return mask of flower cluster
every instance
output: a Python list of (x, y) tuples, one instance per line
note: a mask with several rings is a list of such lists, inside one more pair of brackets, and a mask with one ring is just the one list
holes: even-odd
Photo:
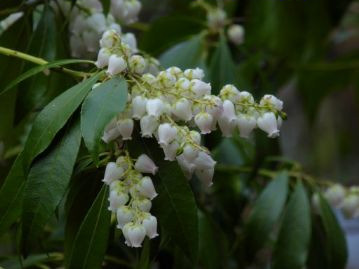
[(336, 208), (341, 209), (342, 213), (348, 218), (354, 218), (359, 217), (359, 187), (355, 186), (351, 187), (347, 189), (339, 184), (335, 184), (327, 189), (324, 194), (324, 195), (331, 205)]
[[(69, 25), (70, 33), (70, 45), (73, 58), (74, 57), (94, 58), (99, 50), (99, 45), (98, 41), (106, 30), (113, 30), (120, 34), (121, 34), (121, 27), (117, 22), (129, 23), (137, 20), (137, 16), (141, 8), (141, 4), (136, 0), (122, 1), (124, 0), (112, 0), (109, 14), (105, 15), (103, 12), (103, 6), (99, 0), (80, 0), (76, 2), (75, 7), (72, 7), (70, 2), (66, 1), (61, 2), (62, 11), (70, 14), (70, 21)], [(132, 44), (136, 44), (135, 36), (131, 33), (122, 34), (122, 38)]]
[(154, 163), (147, 155), (143, 154), (139, 156), (134, 164), (128, 154), (125, 156), (121, 156), (117, 158), (116, 162), (109, 162), (107, 164), (103, 181), (110, 187), (109, 204), (110, 202), (109, 210), (116, 214), (117, 218), (117, 228), (121, 229), (126, 240), (125, 244), (131, 247), (140, 247), (146, 235), (151, 239), (157, 237), (157, 219), (149, 213), (152, 205), (151, 200), (157, 196), (152, 180), (149, 176), (145, 176), (142, 174), (150, 174), (155, 175), (158, 169)]

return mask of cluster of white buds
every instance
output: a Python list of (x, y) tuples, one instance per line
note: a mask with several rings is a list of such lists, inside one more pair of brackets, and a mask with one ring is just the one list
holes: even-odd
[(244, 37), (245, 31), (242, 25), (234, 24), (228, 27), (227, 34), (229, 39), (233, 44), (238, 45), (242, 44), (244, 41)]
[(157, 219), (149, 213), (152, 206), (152, 201), (157, 195), (152, 179), (148, 176), (142, 174), (150, 174), (155, 175), (158, 169), (154, 163), (147, 155), (143, 154), (138, 157), (134, 164), (128, 154), (117, 158), (116, 162), (111, 162), (107, 163), (103, 182), (108, 185), (110, 189), (109, 199), (109, 210), (117, 216), (117, 228), (121, 229), (125, 238), (126, 245), (132, 247), (140, 247), (146, 235), (151, 239), (157, 237)]
[(70, 33), (70, 44), (72, 55), (73, 57), (84, 58), (95, 58), (99, 48), (99, 43), (98, 41), (106, 30), (112, 30), (122, 35), (123, 40), (127, 40), (129, 44), (136, 46), (136, 41), (135, 36), (131, 33), (121, 34), (121, 27), (117, 22), (120, 11), (127, 14), (128, 20), (134, 20), (140, 10), (141, 6), (138, 1), (134, 1), (112, 0), (111, 7), (109, 14), (105, 15), (103, 12), (103, 8), (102, 3), (98, 0), (78, 0), (73, 8), (70, 2), (66, 1), (60, 2), (63, 11), (70, 15), (69, 17), (70, 21), (69, 25)]
[(348, 218), (355, 218), (359, 217), (359, 187), (354, 186), (347, 189), (339, 184), (335, 184), (327, 189), (324, 194), (324, 195), (331, 205), (335, 208), (341, 209), (342, 213)]
[(138, 18), (138, 15), (141, 9), (141, 3), (137, 0), (111, 0), (111, 6), (110, 11), (113, 16), (118, 20), (125, 24), (128, 24), (136, 22)]
[(135, 36), (132, 33), (122, 34), (115, 30), (108, 30), (103, 33), (99, 43), (100, 47), (96, 63), (98, 68), (102, 68), (107, 67), (107, 72), (110, 77), (120, 73), (129, 72), (140, 75), (146, 72), (157, 74), (159, 64), (157, 60), (151, 57), (144, 57), (138, 54), (137, 43)]

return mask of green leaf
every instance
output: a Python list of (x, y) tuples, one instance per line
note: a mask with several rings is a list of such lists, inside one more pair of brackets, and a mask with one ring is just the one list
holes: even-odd
[(160, 56), (160, 61), (163, 67), (167, 68), (172, 66), (176, 66), (182, 69), (193, 68), (197, 67), (201, 65), (203, 61), (202, 57), (203, 49), (204, 44), (202, 35), (197, 35), (186, 41), (180, 43), (174, 46), (165, 52)]
[(92, 61), (75, 59), (66, 59), (64, 60), (60, 60), (54, 61), (44, 65), (36, 66), (17, 77), (12, 81), (3, 89), (0, 92), (0, 96), (14, 87), (21, 82), (37, 74), (49, 69), (54, 68), (56, 68), (65, 65), (77, 63), (92, 63)]
[(277, 222), (281, 214), (286, 201), (288, 189), (288, 176), (287, 172), (281, 172), (263, 191), (255, 202), (247, 223), (245, 226), (245, 246), (249, 257), (253, 258), (258, 250), (266, 243), (274, 226)]
[(26, 250), (37, 240), (44, 226), (53, 215), (55, 210), (65, 194), (73, 169), (79, 149), (81, 140), (80, 123), (78, 119), (67, 131), (60, 142), (54, 146), (52, 150), (33, 165), (30, 171), (25, 187), (24, 201), (22, 215), (22, 236), (21, 240), (23, 248)]
[(328, 262), (328, 269), (345, 269), (348, 256), (347, 244), (346, 242), (345, 235), (332, 210), (327, 201), (320, 195), (320, 214), (325, 231), (326, 241), (325, 247), (327, 248)]
[(192, 262), (197, 262), (199, 244), (198, 231), (198, 227), (197, 206), (193, 194), (187, 181), (177, 164), (173, 162), (164, 161), (161, 155), (156, 155), (156, 163), (159, 167), (159, 171), (156, 177), (157, 181), (159, 184), (157, 188), (159, 195), (154, 201), (155, 205), (155, 213), (162, 228), (164, 230), (169, 234), (174, 244), (178, 245), (187, 256), (191, 258)]
[(148, 269), (150, 266), (150, 243), (148, 238), (146, 238), (141, 249), (141, 253), (140, 258), (136, 266), (136, 269)]
[(81, 115), (81, 129), (84, 140), (87, 147), (91, 153), (96, 162), (98, 159), (98, 149), (101, 137), (106, 126), (116, 115), (124, 110), (127, 100), (127, 83), (122, 77), (116, 77), (103, 83), (91, 91), (91, 92), (85, 100), (82, 106)]
[(22, 198), (23, 197), (24, 181), (25, 175), (22, 163), (22, 155), (20, 154), (15, 161), (5, 181), (0, 190), (0, 235), (7, 231), (8, 228), (16, 221), (19, 216), (21, 212)]
[(209, 72), (213, 90), (211, 91), (215, 94), (219, 94), (220, 88), (227, 84), (236, 84), (237, 80), (236, 79), (236, 67), (232, 59), (231, 53), (227, 44), (227, 40), (225, 35), (221, 34), (219, 43), (210, 61), (210, 70)]
[(298, 182), (291, 196), (285, 212), (274, 250), (273, 257), (273, 269), (303, 269), (306, 263), (311, 233), (311, 227), (310, 204), (305, 190), (301, 182)]
[(66, 123), (70, 117), (81, 103), (93, 85), (98, 79), (101, 74), (100, 72), (92, 77), (74, 86), (59, 96), (47, 105), (40, 113), (34, 121), (32, 129), (27, 140), (23, 151), (18, 157), (13, 165), (0, 190), (0, 234), (6, 230), (12, 223), (14, 223), (21, 213), (21, 209), (23, 193), (23, 187), (27, 173), (33, 159), (47, 148), (56, 134)]
[(72, 269), (100, 269), (107, 247), (110, 225), (111, 213), (108, 209), (108, 187), (104, 185), (89, 210), (79, 229), (72, 245), (70, 254), (66, 268)]
[(56, 134), (65, 124), (81, 103), (101, 75), (101, 72), (91, 77), (72, 87), (56, 98), (45, 107), (36, 118), (28, 138), (23, 152), (24, 158), (24, 168), (27, 169), (35, 157), (46, 149)]

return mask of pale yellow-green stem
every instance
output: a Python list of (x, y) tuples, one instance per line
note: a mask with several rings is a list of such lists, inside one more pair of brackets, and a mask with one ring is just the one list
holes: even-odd
[[(0, 46), (0, 54), (6, 55), (6, 56), (18, 58), (26, 61), (34, 63), (40, 65), (44, 65), (49, 63), (49, 62), (41, 58), (37, 57), (18, 51), (3, 47)], [(73, 76), (76, 77), (84, 78), (89, 76), (92, 74), (85, 72), (77, 71), (61, 67), (56, 67), (56, 69)], [(90, 61), (88, 62), (94, 64), (94, 62)]]

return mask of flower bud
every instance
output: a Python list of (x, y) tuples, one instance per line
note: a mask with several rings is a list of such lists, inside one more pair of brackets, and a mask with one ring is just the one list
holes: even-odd
[(116, 139), (121, 135), (119, 130), (116, 125), (113, 127), (109, 129), (107, 127), (101, 139), (106, 143), (108, 143)]
[(257, 126), (262, 130), (266, 132), (270, 138), (274, 138), (279, 136), (279, 131), (277, 127), (277, 120), (275, 114), (272, 112), (267, 112), (265, 113), (257, 119)]
[(166, 71), (167, 72), (176, 77), (176, 78), (180, 78), (178, 77), (182, 76), (182, 70), (179, 68), (175, 66), (173, 67), (167, 68)]
[(154, 75), (146, 73), (147, 74), (142, 75), (142, 80), (146, 82), (151, 85), (153, 85), (157, 83), (158, 81), (157, 79)]
[(108, 199), (108, 200), (110, 203), (108, 209), (113, 212), (116, 212), (119, 207), (126, 204), (127, 203), (129, 199), (129, 195), (125, 192), (120, 191), (112, 190)]
[(126, 240), (126, 245), (130, 247), (141, 247), (146, 234), (146, 230), (143, 225), (135, 224), (131, 222), (124, 225), (123, 229), (123, 233)]
[(354, 194), (349, 194), (344, 200), (341, 205), (341, 207), (342, 211), (347, 218), (355, 218), (359, 216), (359, 196)]
[(134, 219), (134, 214), (130, 207), (126, 206), (122, 205), (124, 206), (120, 206), (117, 210), (117, 215), (116, 213), (117, 218), (117, 222), (118, 222), (117, 228), (123, 229), (121, 228), (125, 227), (123, 226), (130, 222)]
[(195, 123), (201, 131), (202, 134), (207, 134), (211, 132), (213, 120), (213, 116), (205, 112), (201, 112), (197, 114), (194, 119)]
[(146, 67), (146, 63), (144, 58), (142, 56), (138, 55), (134, 55), (130, 57), (129, 61), (130, 69), (134, 71), (135, 73), (142, 74), (144, 71)]
[(132, 138), (132, 134), (134, 126), (134, 123), (132, 119), (122, 119), (117, 122), (119, 131), (124, 141), (125, 140), (131, 140)]
[(218, 124), (222, 133), (223, 136), (226, 137), (232, 137), (233, 132), (235, 128), (236, 122), (237, 121), (229, 121), (228, 118), (222, 117), (221, 116), (218, 120)]
[(157, 76), (159, 80), (163, 85), (163, 86), (168, 87), (166, 88), (173, 87), (175, 84), (177, 79), (176, 78), (176, 77), (169, 72), (167, 71), (161, 71), (158, 76)]
[(111, 48), (115, 46), (117, 42), (116, 43), (116, 39), (118, 36), (115, 30), (108, 30), (104, 32), (101, 39), (100, 40), (100, 47), (103, 48)]
[(196, 164), (196, 169), (210, 169), (214, 167), (216, 163), (209, 154), (206, 153), (202, 151), (201, 150), (198, 154), (197, 158), (194, 161), (195, 166)]
[(132, 33), (127, 33), (122, 35), (122, 39), (123, 43), (125, 43), (128, 47), (128, 48), (134, 52), (137, 52), (137, 41), (135, 35)]
[(109, 185), (109, 184), (115, 180), (118, 180), (122, 178), (124, 171), (122, 167), (117, 166), (115, 162), (111, 162), (107, 163), (105, 171), (104, 178), (102, 181)]
[(274, 108), (279, 111), (281, 111), (283, 108), (283, 101), (280, 100), (276, 97), (272, 95), (264, 95), (262, 99), (260, 101), (260, 105), (263, 106), (267, 105)]
[(154, 163), (146, 154), (143, 154), (139, 156), (134, 166), (136, 170), (142, 173), (150, 173), (154, 175), (155, 175), (158, 169), (158, 168)]
[(177, 151), (179, 147), (179, 143), (175, 140), (174, 140), (166, 146), (165, 145), (161, 145), (162, 148), (164, 152), (165, 156), (165, 158), (163, 159), (170, 161), (174, 161), (177, 155)]
[(186, 145), (185, 145), (183, 149), (183, 153), (182, 153), (184, 158), (185, 158), (187, 162), (192, 162), (197, 158), (199, 149), (193, 147), (192, 145), (188, 144)]
[(188, 162), (184, 157), (182, 153), (181, 155), (177, 156), (176, 158), (178, 162), (178, 163), (182, 170), (186, 178), (189, 179), (191, 178), (196, 167), (197, 166), (193, 163)]
[(98, 68), (102, 68), (108, 65), (110, 56), (111, 55), (109, 49), (105, 48), (101, 48), (99, 51), (98, 56), (96, 63), (95, 63)]
[(236, 45), (239, 45), (243, 43), (244, 39), (244, 31), (245, 33), (243, 26), (234, 24), (235, 25), (231, 25), (228, 29), (228, 36), (230, 41)]
[(155, 188), (151, 179), (151, 178), (146, 176), (141, 179), (137, 186), (137, 190), (144, 196), (152, 200), (153, 199), (158, 195), (156, 192)]
[(151, 239), (152, 239), (158, 236), (157, 229), (157, 221), (156, 217), (153, 216), (149, 214), (149, 215), (144, 218), (142, 222), (142, 224), (144, 227), (146, 231), (146, 235)]
[(221, 90), (219, 94), (219, 95), (222, 100), (226, 100), (227, 99), (234, 103), (236, 103), (238, 100), (240, 95), (240, 91), (233, 85), (229, 84), (226, 84)]
[(339, 184), (336, 184), (328, 188), (324, 194), (324, 195), (329, 202), (333, 207), (340, 207), (345, 197), (346, 192), (344, 188), (344, 187)]
[(129, 167), (128, 161), (127, 161), (126, 157), (122, 156), (119, 156), (116, 160), (116, 162), (117, 166), (118, 166), (124, 169), (125, 172)]
[(132, 99), (132, 116), (134, 119), (138, 119), (138, 120), (142, 118), (146, 112), (146, 107), (147, 99), (144, 97), (139, 95)]
[(168, 123), (162, 123), (158, 128), (158, 143), (163, 146), (168, 146), (169, 142), (170, 143), (176, 138), (177, 134), (177, 129), (170, 124)]
[(196, 79), (202, 80), (203, 79), (205, 75), (203, 70), (199, 68), (195, 68), (197, 69), (186, 69), (184, 72), (185, 77), (189, 79), (189, 80)]
[(242, 115), (239, 115), (237, 120), (237, 124), (240, 134), (241, 137), (244, 138), (248, 138), (255, 127), (256, 127), (257, 123), (256, 119), (252, 116), (246, 115), (240, 114)]
[(158, 117), (163, 113), (165, 109), (165, 105), (161, 99), (157, 98), (153, 99), (149, 99), (147, 102), (146, 106), (146, 110), (148, 114), (148, 115)]
[(134, 200), (133, 201), (132, 206), (137, 208), (144, 212), (149, 212), (152, 206), (152, 204), (150, 200), (145, 198), (142, 199), (138, 198)]
[(210, 28), (214, 28), (215, 29), (220, 28), (224, 26), (226, 21), (226, 14), (224, 10), (217, 8), (213, 9), (211, 9), (208, 13), (207, 17), (207, 21)]
[(113, 75), (119, 74), (127, 68), (127, 65), (123, 57), (119, 56), (115, 55), (111, 55), (109, 59), (108, 70), (108, 74)]
[(191, 120), (193, 115), (192, 116), (191, 102), (184, 98), (181, 98), (175, 103), (172, 111), (175, 116), (184, 121), (188, 121)]
[(201, 169), (197, 169), (195, 170), (195, 174), (199, 179), (205, 187), (210, 187), (213, 183), (214, 167), (210, 167), (212, 168)]
[(241, 93), (240, 91), (238, 98), (238, 102), (241, 102), (253, 104), (254, 103), (254, 99), (251, 93), (250, 93), (246, 91), (242, 91)]
[(143, 117), (142, 117), (140, 121), (140, 124), (142, 137), (152, 137), (153, 134), (157, 128), (159, 124), (157, 119), (155, 116), (147, 115)]
[(206, 83), (202, 81), (197, 79), (192, 79), (194, 80), (191, 80), (192, 87), (191, 88), (193, 92), (197, 98), (204, 97), (202, 96), (207, 95), (211, 94), (211, 87), (210, 83)]
[(180, 89), (181, 90), (186, 91), (190, 89), (191, 85), (191, 82), (186, 78), (182, 77), (178, 79), (175, 85), (175, 87)]

